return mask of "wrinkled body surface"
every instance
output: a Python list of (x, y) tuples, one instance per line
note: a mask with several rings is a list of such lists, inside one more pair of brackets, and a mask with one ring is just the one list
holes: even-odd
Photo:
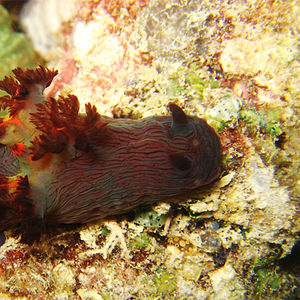
[(18, 82), (11, 78), (6, 78), (1, 82), (0, 87), (10, 95), (0, 98), (0, 108), (9, 110), (9, 117), (0, 119), (0, 182), (0, 231), (29, 220), (39, 219), (46, 223), (84, 223), (125, 212), (134, 207), (173, 197), (211, 182), (219, 176), (220, 169), (221, 151), (219, 139), (213, 129), (203, 120), (196, 117), (186, 116), (178, 106), (172, 103), (168, 106), (173, 116), (155, 116), (139, 120), (121, 119), (113, 119), (100, 116), (90, 104), (86, 105), (86, 115), (79, 115), (79, 103), (76, 97), (72, 95), (56, 100), (43, 98), (42, 93), (43, 89), (50, 84), (56, 72), (41, 68), (25, 71), (18, 69), (14, 71)]

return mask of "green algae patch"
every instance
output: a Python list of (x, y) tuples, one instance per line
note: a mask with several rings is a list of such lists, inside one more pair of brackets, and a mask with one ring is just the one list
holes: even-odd
[(250, 110), (243, 109), (240, 114), (240, 118), (244, 120), (247, 124), (254, 126), (259, 130), (260, 130), (273, 136), (280, 136), (283, 132), (281, 128), (280, 114), (280, 110), (278, 109), (263, 111), (259, 111), (248, 109)]
[(104, 237), (107, 237), (111, 232), (111, 230), (110, 230), (105, 226), (103, 226), (103, 228), (102, 233)]
[(103, 291), (102, 290), (101, 295), (103, 299), (104, 300), (111, 300), (112, 299), (109, 293), (105, 291)]
[[(38, 60), (33, 48), (30, 42), (23, 33), (14, 32), (12, 28), (12, 22), (10, 17), (6, 9), (0, 4), (0, 45), (1, 43), (0, 52), (0, 79), (10, 74), (12, 69), (19, 67), (25, 68), (29, 68), (37, 66)], [(4, 94), (1, 90), (0, 96)]]
[(155, 274), (154, 283), (157, 289), (157, 293), (160, 295), (164, 295), (172, 293), (175, 290), (176, 286), (176, 281), (173, 274), (172, 274), (164, 269), (160, 268), (159, 268)]
[(282, 248), (278, 245), (270, 244), (269, 252), (267, 252), (263, 255), (255, 259), (253, 264), (250, 268), (252, 280), (253, 284), (253, 289), (251, 293), (251, 299), (279, 299), (281, 296), (281, 299), (286, 298), (284, 295), (286, 291), (296, 289), (296, 283), (295, 278), (291, 275), (286, 274), (279, 266), (278, 262), (282, 254)]
[(210, 88), (215, 88), (219, 87), (220, 83), (216, 80), (210, 80), (205, 76), (201, 75), (201, 69), (194, 64), (187, 68), (181, 68), (176, 72), (170, 75), (170, 86), (168, 90), (170, 95), (175, 96), (184, 96), (191, 100), (192, 99), (196, 99), (201, 100), (203, 97), (204, 90), (209, 87)]
[(135, 224), (140, 225), (146, 228), (161, 228), (165, 223), (168, 216), (167, 214), (159, 214), (153, 210), (146, 210), (142, 208), (138, 209), (136, 209), (136, 216), (134, 222)]
[(141, 249), (139, 248), (144, 248), (148, 246), (149, 242), (148, 240), (147, 233), (144, 232), (142, 233), (136, 237), (134, 241), (129, 244), (131, 248), (132, 247), (138, 248)]
[(269, 287), (273, 289), (277, 289), (279, 285), (279, 278), (277, 274), (274, 278), (274, 274), (272, 272), (268, 272), (268, 270), (264, 268), (261, 269), (260, 269), (256, 272), (257, 278), (256, 285), (256, 289), (254, 297), (254, 299), (261, 299), (261, 295), (264, 291), (265, 289)]

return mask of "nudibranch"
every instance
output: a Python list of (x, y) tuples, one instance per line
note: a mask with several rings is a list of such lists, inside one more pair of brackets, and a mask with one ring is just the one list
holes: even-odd
[(220, 172), (221, 148), (218, 135), (203, 119), (186, 115), (182, 109), (173, 103), (168, 104), (172, 116), (154, 116), (138, 120), (109, 118), (99, 114), (94, 106), (89, 103), (85, 106), (85, 114), (79, 113), (79, 102), (76, 96), (70, 95), (56, 99), (43, 96), (43, 91), (51, 82), (58, 72), (40, 66), (38, 69), (24, 71), (19, 68), (13, 70), (15, 77), (5, 77), (0, 83), (0, 88), (8, 94), (0, 98), (0, 109), (2, 113), (0, 120), (0, 230), (5, 230), (20, 224), (40, 221), (45, 224), (72, 223), (86, 223), (123, 213), (139, 205), (149, 204), (176, 196), (210, 183), (218, 177)]

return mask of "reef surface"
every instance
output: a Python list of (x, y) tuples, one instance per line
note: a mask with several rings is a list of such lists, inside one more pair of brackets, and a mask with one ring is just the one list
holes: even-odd
[(296, 243), (299, 231), (300, 172), (299, 167), (299, 60), (298, 36), (300, 27), (298, 16), (300, 12), (296, 1), (174, 1), (88, 1), (72, 0), (64, 1), (65, 9), (58, 0), (45, 1), (30, 0), (21, 12), (21, 24), (37, 50), (50, 67), (58, 69), (60, 74), (46, 92), (48, 96), (77, 94), (83, 109), (85, 103), (92, 102), (101, 114), (113, 117), (141, 118), (156, 114), (167, 114), (166, 107), (170, 100), (176, 103), (189, 114), (204, 117), (219, 134), (223, 148), (223, 171), (219, 181), (208, 187), (182, 197), (175, 203), (160, 203), (146, 209), (138, 209), (125, 215), (86, 226), (68, 226), (52, 229), (39, 243), (29, 246), (20, 242), (20, 236), (8, 231), (0, 252), (0, 296), (10, 298), (16, 297), (33, 299), (36, 294), (53, 299), (153, 299), (284, 299), (298, 296), (299, 268), (288, 263), (297, 253)]

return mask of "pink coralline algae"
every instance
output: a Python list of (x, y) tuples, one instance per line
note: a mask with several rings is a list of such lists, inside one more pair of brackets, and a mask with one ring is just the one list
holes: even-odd
[(43, 97), (43, 91), (51, 82), (58, 72), (40, 67), (35, 70), (24, 71), (20, 68), (13, 70), (15, 78), (7, 77), (0, 82), (0, 88), (9, 94), (0, 98), (0, 109), (6, 109), (7, 115), (0, 119), (0, 230), (5, 230), (20, 224), (29, 224), (37, 222), (44, 224), (73, 223), (85, 223), (98, 220), (107, 216), (121, 214), (139, 205), (149, 204), (165, 199), (176, 196), (210, 183), (218, 177), (220, 172), (221, 148), (218, 136), (205, 120), (187, 115), (174, 103), (168, 104), (172, 116), (154, 116), (138, 120), (124, 119), (116, 119), (100, 116), (95, 107), (89, 103), (85, 106), (86, 114), (79, 113), (79, 102), (76, 96), (70, 95), (56, 99)]

